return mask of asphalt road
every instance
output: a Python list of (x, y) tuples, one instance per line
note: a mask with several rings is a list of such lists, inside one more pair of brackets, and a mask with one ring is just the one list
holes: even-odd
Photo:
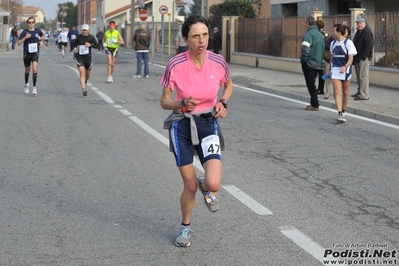
[[(248, 78), (230, 66), (236, 91), (229, 103), (228, 117), (220, 121), (226, 140), (224, 159), (223, 187), (219, 193), (220, 209), (215, 213), (210, 213), (197, 192), (197, 205), (192, 218), (193, 234), (190, 248), (177, 248), (173, 243), (181, 222), (179, 204), (182, 183), (172, 155), (167, 148), (167, 131), (162, 129), (162, 122), (170, 112), (161, 109), (159, 103), (162, 89), (159, 83), (164, 67), (158, 64), (150, 65), (150, 79), (132, 79), (136, 68), (135, 53), (122, 50), (117, 62), (114, 83), (106, 84), (106, 57), (101, 53), (94, 51), (94, 65), (87, 98), (82, 96), (72, 55), (62, 59), (51, 41), (49, 49), (42, 49), (39, 65), (38, 97), (23, 94), (23, 65), (21, 53), (0, 54), (0, 150), (0, 265), (294, 265), (327, 265), (323, 256), (327, 251), (354, 264), (362, 259), (371, 261), (366, 265), (375, 265), (379, 262), (391, 260), (391, 265), (398, 265), (396, 250), (399, 246), (399, 163), (398, 130), (353, 117), (345, 124), (336, 124), (325, 115), (334, 110), (304, 111), (305, 103), (249, 89)], [(381, 258), (372, 257), (374, 250), (388, 252)], [(359, 255), (363, 249), (366, 258)]]

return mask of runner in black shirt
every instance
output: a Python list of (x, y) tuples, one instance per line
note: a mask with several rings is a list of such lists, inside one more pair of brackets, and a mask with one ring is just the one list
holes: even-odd
[(80, 75), (80, 82), (82, 89), (83, 96), (87, 96), (88, 93), (86, 89), (86, 84), (90, 76), (92, 64), (91, 48), (97, 48), (98, 44), (95, 37), (89, 33), (89, 25), (85, 23), (82, 27), (82, 34), (79, 34), (75, 43), (76, 46), (74, 47), (73, 52), (75, 53), (75, 57)]

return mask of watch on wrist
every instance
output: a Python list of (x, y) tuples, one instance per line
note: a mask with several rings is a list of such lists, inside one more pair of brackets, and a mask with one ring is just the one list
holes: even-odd
[(186, 108), (185, 102), (186, 98), (183, 98), (180, 103), (180, 111), (183, 113), (187, 113), (188, 111), (187, 106)]
[(220, 104), (221, 102), (222, 104), (226, 110), (228, 105), (228, 104), (227, 100), (222, 98), (222, 99), (219, 100)]

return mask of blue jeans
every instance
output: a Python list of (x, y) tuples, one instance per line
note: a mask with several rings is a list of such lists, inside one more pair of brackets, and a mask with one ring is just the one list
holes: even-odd
[(137, 70), (136, 75), (141, 75), (141, 71), (143, 59), (144, 61), (144, 76), (149, 75), (149, 52), (142, 52), (138, 51), (136, 52), (137, 60)]
[(16, 37), (12, 37), (12, 50), (14, 50), (17, 42), (18, 40), (18, 38)]

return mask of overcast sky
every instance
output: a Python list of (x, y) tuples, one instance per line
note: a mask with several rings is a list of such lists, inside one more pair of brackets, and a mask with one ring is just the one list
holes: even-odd
[(44, 12), (47, 19), (47, 20), (54, 19), (56, 10), (56, 6), (60, 3), (73, 2), (71, 3), (77, 4), (77, 0), (23, 0), (25, 6), (37, 6), (41, 8)]

